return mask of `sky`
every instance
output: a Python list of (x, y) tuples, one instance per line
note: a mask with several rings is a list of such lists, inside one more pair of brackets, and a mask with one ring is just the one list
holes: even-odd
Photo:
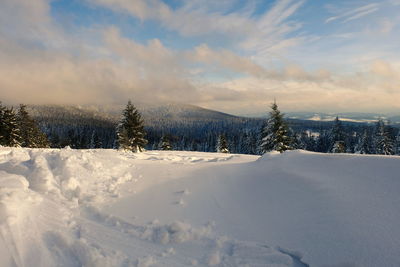
[(341, 112), (400, 112), (400, 0), (336, 0), (332, 1), (304, 0), (105, 0), (0, 0), (0, 100), (5, 103), (99, 105), (121, 105), (130, 99), (135, 103), (159, 103), (182, 102), (236, 114), (249, 114), (267, 111), (275, 98), (281, 110), (288, 112), (299, 111)]

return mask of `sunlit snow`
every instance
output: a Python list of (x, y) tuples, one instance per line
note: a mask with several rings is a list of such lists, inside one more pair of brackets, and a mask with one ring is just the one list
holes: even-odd
[(150, 151), (136, 154), (114, 150), (88, 150), (0, 148), (0, 261), (2, 266), (388, 266), (400, 266), (400, 193), (400, 157), (335, 154), (322, 154), (300, 151), (267, 154), (262, 157), (245, 155), (168, 151)]

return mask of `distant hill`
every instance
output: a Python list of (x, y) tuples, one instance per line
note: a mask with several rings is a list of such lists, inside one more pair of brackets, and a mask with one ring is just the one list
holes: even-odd
[(221, 112), (213, 110), (207, 109), (193, 105), (183, 104), (175, 104), (153, 105), (147, 105), (139, 104), (138, 108), (141, 112), (144, 118), (150, 122), (152, 121), (167, 120), (176, 122), (185, 121), (203, 121), (220, 121), (229, 119), (230, 120), (239, 120), (243, 118), (236, 116)]
[[(255, 153), (257, 137), (264, 119), (240, 117), (191, 105), (181, 104), (148, 105), (136, 104), (145, 122), (148, 142), (147, 149), (156, 149), (162, 136), (168, 135), (177, 148), (184, 150), (209, 151), (214, 151), (218, 135), (222, 133), (228, 134), (232, 141), (232, 151), (251, 153)], [(49, 136), (53, 147), (63, 147), (69, 145), (74, 148), (90, 148), (97, 142), (100, 147), (107, 148), (115, 147), (115, 128), (121, 117), (124, 106), (116, 107), (100, 107), (64, 106), (47, 105), (28, 107), (31, 114), (39, 123), (44, 132)], [(251, 151), (243, 150), (240, 143), (243, 138), (251, 139), (252, 144)]]
[[(247, 118), (240, 117), (217, 111), (203, 108), (197, 106), (185, 104), (169, 104), (157, 105), (151, 104), (149, 105), (141, 104), (136, 105), (147, 125), (153, 125), (161, 122), (176, 123), (188, 122), (193, 123), (215, 122), (228, 120), (239, 121)], [(59, 120), (66, 121), (72, 121), (75, 123), (89, 119), (117, 123), (121, 116), (124, 106), (119, 107), (105, 108), (74, 106), (48, 105), (35, 105), (28, 108), (33, 117), (39, 121)]]
[[(286, 118), (291, 119), (306, 121), (316, 121), (327, 122), (332, 121), (338, 116), (341, 121), (359, 123), (373, 123), (380, 119), (388, 121), (392, 124), (400, 124), (400, 115), (395, 113), (391, 114), (368, 113), (356, 112), (335, 113), (313, 112), (284, 112)], [(266, 118), (269, 113), (265, 112), (261, 113), (248, 114), (244, 115), (245, 117)]]
[(309, 112), (288, 112), (286, 114), (288, 118), (304, 120), (317, 121), (332, 121), (338, 116), (341, 121), (351, 122), (366, 123), (373, 123), (380, 119), (388, 121), (392, 124), (400, 124), (400, 115), (390, 114), (368, 113), (353, 112), (341, 113), (331, 113)]
[(87, 120), (93, 120), (106, 122), (113, 123), (118, 119), (113, 113), (109, 113), (97, 110), (93, 108), (84, 107), (76, 106), (52, 105), (35, 105), (33, 106), (28, 106), (28, 110), (31, 115), (35, 119), (40, 122), (48, 121), (55, 121), (70, 122), (74, 124), (78, 124)]

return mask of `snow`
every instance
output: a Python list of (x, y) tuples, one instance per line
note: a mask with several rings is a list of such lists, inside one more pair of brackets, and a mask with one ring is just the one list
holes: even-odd
[[(331, 121), (335, 120), (336, 116), (330, 115), (332, 116), (326, 115), (324, 115), (322, 116), (318, 114), (314, 114), (313, 116), (306, 118), (306, 120), (317, 121)], [(364, 123), (375, 123), (380, 118), (368, 119), (362, 119), (350, 118), (342, 117), (341, 115), (340, 120), (343, 121), (349, 122)], [(289, 118), (297, 119), (299, 119), (295, 117), (291, 117)]]
[(1, 147), (0, 153), (0, 261), (2, 266), (297, 266), (400, 266), (400, 242), (400, 193), (400, 157), (340, 154), (321, 154), (302, 151), (274, 152), (259, 156), (212, 153), (167, 151), (150, 151), (136, 154), (116, 150), (30, 149)]

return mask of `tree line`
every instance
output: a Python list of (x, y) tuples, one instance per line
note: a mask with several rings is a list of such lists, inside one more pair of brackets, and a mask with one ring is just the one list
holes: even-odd
[(332, 128), (328, 130), (322, 131), (316, 136), (306, 132), (294, 133), (290, 129), (285, 121), (276, 104), (274, 103), (268, 120), (265, 127), (263, 128), (261, 149), (263, 153), (274, 150), (282, 152), (286, 150), (295, 149), (302, 149), (319, 152), (332, 153), (348, 153), (393, 155), (400, 154), (400, 131), (387, 124), (380, 118), (373, 127), (365, 126), (362, 132), (350, 131), (346, 131), (338, 117), (334, 119)]
[(97, 117), (79, 118), (73, 115), (62, 114), (62, 120), (51, 118), (42, 119), (36, 122), (28, 113), (25, 105), (20, 105), (18, 109), (6, 107), (0, 104), (0, 145), (7, 146), (36, 147), (51, 147), (58, 148), (68, 146), (75, 148), (118, 148), (130, 150), (136, 152), (146, 150), (181, 150), (228, 153), (263, 154), (269, 151), (276, 150), (281, 152), (292, 149), (303, 149), (317, 152), (332, 153), (382, 154), (389, 155), (400, 154), (400, 130), (380, 120), (375, 124), (354, 124), (344, 123), (337, 117), (332, 123), (322, 123), (318, 126), (315, 122), (304, 122), (285, 119), (276, 103), (272, 104), (268, 119), (234, 118), (218, 121), (191, 121), (187, 123), (176, 124), (159, 123), (146, 125), (140, 113), (130, 100), (122, 113), (122, 119), (116, 124), (109, 120), (103, 120)]
[[(334, 121), (331, 129), (323, 131), (316, 136), (306, 132), (294, 132), (288, 125), (278, 107), (275, 101), (271, 106), (271, 110), (267, 119), (261, 129), (258, 137), (249, 142), (241, 142), (241, 146), (253, 147), (250, 154), (263, 154), (270, 151), (276, 151), (283, 152), (287, 150), (300, 149), (329, 153), (343, 153), (376, 154), (391, 155), (400, 154), (400, 131), (388, 125), (380, 118), (374, 128), (366, 127), (362, 133), (352, 132), (346, 131), (338, 117)], [(148, 142), (145, 137), (144, 122), (136, 108), (129, 102), (123, 114), (123, 118), (117, 128), (118, 143), (122, 148), (134, 151), (142, 151)], [(224, 133), (219, 133), (213, 150), (222, 153), (229, 153), (231, 150), (229, 142)], [(166, 150), (174, 149), (167, 135), (163, 135), (155, 149)]]
[(5, 146), (18, 147), (41, 148), (45, 148), (49, 147), (49, 143), (47, 137), (40, 129), (34, 119), (33, 120), (26, 110), (26, 106), (21, 104), (17, 111), (12, 107), (5, 107), (0, 102), (0, 145)]

